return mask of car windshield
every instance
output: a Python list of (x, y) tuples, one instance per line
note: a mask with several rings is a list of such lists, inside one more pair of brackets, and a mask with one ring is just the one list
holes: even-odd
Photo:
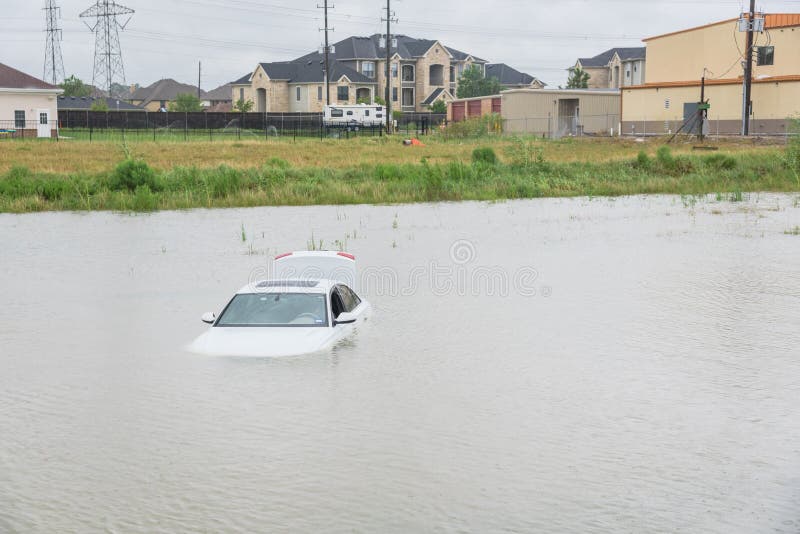
[(325, 295), (320, 293), (261, 293), (257, 294), (237, 294), (224, 311), (215, 326), (252, 326), (275, 327), (327, 327), (327, 311)]

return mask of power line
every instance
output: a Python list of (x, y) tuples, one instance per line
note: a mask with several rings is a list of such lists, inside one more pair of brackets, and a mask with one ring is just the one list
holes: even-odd
[[(93, 86), (100, 87), (97, 83), (102, 83), (102, 87), (107, 90), (109, 96), (113, 96), (112, 87), (116, 82), (125, 86), (125, 78), (123, 58), (119, 38), (119, 29), (124, 30), (129, 22), (134, 10), (118, 4), (113, 0), (97, 0), (96, 4), (80, 14), (80, 18), (96, 18), (94, 26), (85, 23), (95, 35), (95, 53), (93, 73)], [(118, 21), (118, 16), (129, 16), (123, 24)]]
[(50, 80), (53, 85), (57, 85), (59, 82), (64, 80), (65, 76), (61, 46), (61, 42), (63, 35), (62, 30), (59, 26), (58, 22), (61, 18), (61, 13), (60, 9), (56, 4), (56, 0), (46, 0), (44, 9), (46, 20), (46, 42), (43, 80)]

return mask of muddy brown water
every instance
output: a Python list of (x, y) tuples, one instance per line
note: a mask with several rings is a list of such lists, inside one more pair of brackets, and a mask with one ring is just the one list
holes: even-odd
[[(786, 233), (800, 224), (797, 196), (761, 194), (736, 202), (658, 197), (541, 200), (499, 203), (283, 208), (173, 212), (148, 215), (56, 213), (0, 217), (0, 532), (799, 532), (800, 521), (800, 237)], [(371, 325), (328, 353), (285, 359), (210, 358), (188, 354), (181, 349), (205, 328), (198, 318), (205, 311), (218, 311), (241, 285), (268, 272), (269, 259), (279, 252), (306, 248), (312, 234), (326, 248), (344, 247), (357, 256), (363, 274), (363, 294), (376, 308)]]

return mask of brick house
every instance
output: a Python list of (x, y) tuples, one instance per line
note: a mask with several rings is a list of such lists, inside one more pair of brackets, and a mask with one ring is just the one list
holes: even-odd
[[(130, 95), (130, 103), (136, 106), (140, 106), (148, 111), (158, 111), (162, 109), (168, 109), (170, 103), (175, 102), (179, 94), (187, 94), (198, 95), (198, 90), (197, 86), (181, 83), (171, 79), (162, 79), (146, 87), (139, 88)], [(210, 103), (205, 92), (200, 90), (200, 99), (204, 106), (208, 107)]]

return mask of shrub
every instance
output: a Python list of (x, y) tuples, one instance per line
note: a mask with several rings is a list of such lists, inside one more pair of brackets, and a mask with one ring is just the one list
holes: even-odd
[(150, 191), (160, 191), (162, 187), (154, 170), (148, 166), (146, 162), (139, 160), (128, 159), (118, 164), (111, 176), (109, 188), (114, 191), (125, 191), (134, 192), (138, 187), (146, 185)]
[[(794, 134), (789, 140), (786, 150), (786, 163), (788, 168), (794, 172), (796, 176), (800, 173), (800, 119), (797, 119), (791, 122), (790, 131)], [(800, 180), (800, 176), (798, 176), (798, 180)]]
[(635, 164), (636, 168), (645, 169), (649, 168), (651, 163), (650, 158), (646, 152), (643, 150), (638, 153), (637, 158)]
[(661, 146), (657, 152), (656, 158), (660, 165), (665, 168), (670, 169), (674, 168), (676, 164), (674, 156), (673, 156), (670, 148), (666, 146)]
[(495, 151), (490, 147), (480, 147), (473, 150), (472, 155), (472, 162), (475, 164), (487, 164), (493, 166), (497, 164), (497, 157)]
[(544, 159), (543, 148), (535, 143), (532, 139), (515, 138), (510, 138), (511, 144), (506, 148), (505, 152), (509, 159), (512, 166), (521, 169), (528, 169), (543, 165), (545, 160)]
[(502, 133), (502, 120), (499, 114), (493, 114), (480, 117), (472, 118), (458, 122), (450, 123), (444, 131), (445, 138), (478, 138), (486, 136), (491, 133)]
[(205, 182), (208, 193), (215, 198), (221, 198), (238, 191), (242, 186), (243, 181), (241, 172), (228, 166), (223, 165), (215, 169), (208, 171)]
[(158, 207), (158, 203), (156, 195), (155, 196), (147, 184), (136, 187), (133, 199), (133, 210), (142, 212), (151, 211), (155, 211)]

